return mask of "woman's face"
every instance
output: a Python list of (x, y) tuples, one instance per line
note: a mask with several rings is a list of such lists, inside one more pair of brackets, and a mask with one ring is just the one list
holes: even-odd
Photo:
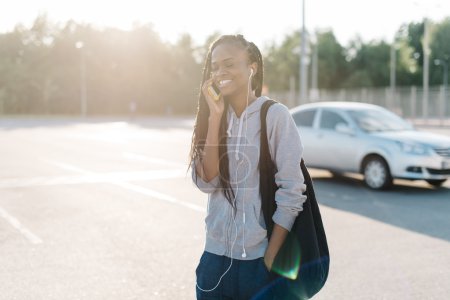
[[(248, 60), (248, 55), (246, 51), (236, 45), (230, 44), (221, 44), (216, 46), (212, 52), (211, 61), (211, 75), (216, 86), (220, 89), (221, 94), (224, 96), (231, 96), (243, 93), (247, 93), (248, 84), (250, 73), (250, 66)], [(255, 65), (254, 70), (256, 71)]]

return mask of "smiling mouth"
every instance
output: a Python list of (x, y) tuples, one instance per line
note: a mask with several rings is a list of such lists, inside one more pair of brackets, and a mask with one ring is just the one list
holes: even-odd
[(225, 87), (230, 84), (232, 80), (220, 80), (219, 83), (219, 88)]

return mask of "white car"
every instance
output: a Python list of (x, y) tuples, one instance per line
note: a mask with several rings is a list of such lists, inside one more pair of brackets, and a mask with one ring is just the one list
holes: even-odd
[(335, 173), (347, 172), (364, 174), (365, 185), (373, 189), (384, 189), (391, 186), (394, 178), (414, 180), (425, 180), (430, 184), (436, 187), (441, 186), (450, 176), (450, 137), (421, 131), (415, 130), (412, 125), (393, 113), (379, 106), (364, 103), (346, 102), (317, 102), (298, 106), (290, 110), (292, 116), (296, 124), (304, 146), (304, 157), (306, 165), (313, 168), (325, 169)]

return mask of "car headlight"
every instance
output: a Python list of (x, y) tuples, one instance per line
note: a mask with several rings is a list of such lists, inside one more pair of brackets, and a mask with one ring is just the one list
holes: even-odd
[(410, 154), (419, 155), (425, 155), (429, 153), (428, 148), (425, 146), (420, 144), (412, 143), (398, 142), (399, 145), (403, 152)]

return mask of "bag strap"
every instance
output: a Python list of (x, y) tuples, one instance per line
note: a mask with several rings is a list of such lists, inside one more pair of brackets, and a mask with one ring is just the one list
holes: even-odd
[(260, 186), (261, 204), (265, 221), (267, 232), (269, 240), (273, 229), (273, 222), (272, 217), (277, 207), (275, 200), (275, 193), (278, 188), (274, 178), (276, 171), (276, 166), (270, 155), (267, 131), (266, 119), (269, 107), (278, 102), (269, 98), (262, 105), (260, 115), (261, 122), (260, 143), (259, 174), (260, 172)]

